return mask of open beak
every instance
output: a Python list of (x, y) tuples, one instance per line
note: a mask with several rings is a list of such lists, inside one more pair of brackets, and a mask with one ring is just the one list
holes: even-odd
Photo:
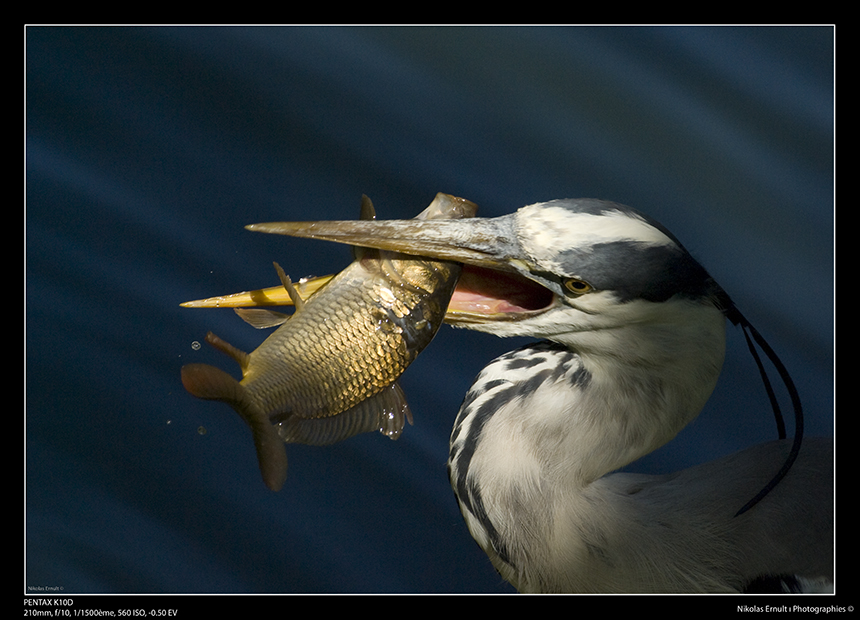
[[(445, 322), (457, 325), (516, 320), (544, 312), (556, 302), (552, 292), (520, 274), (525, 268), (518, 255), (513, 215), (496, 218), (468, 218), (457, 220), (373, 220), (263, 223), (246, 226), (251, 231), (325, 240), (428, 258), (463, 263), (464, 269), (448, 307)], [(184, 303), (185, 307), (240, 307), (266, 305), (289, 305), (290, 301), (283, 287), (272, 288)], [(305, 299), (326, 283), (331, 277), (319, 278), (300, 281), (299, 293)]]

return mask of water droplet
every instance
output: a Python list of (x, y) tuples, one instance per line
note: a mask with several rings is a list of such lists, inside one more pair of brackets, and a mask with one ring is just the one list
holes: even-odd
[(199, 426), (201, 427), (198, 427), (197, 431), (199, 435), (205, 435), (207, 431), (204, 426)]
[(201, 344), (197, 341), (193, 341), (191, 345), (191, 348), (194, 350), (199, 350), (201, 346)]

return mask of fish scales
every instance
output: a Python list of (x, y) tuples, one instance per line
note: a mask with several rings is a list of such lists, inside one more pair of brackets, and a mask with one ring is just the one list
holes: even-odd
[[(277, 332), (253, 352), (243, 384), (256, 392), (263, 408), (272, 415), (285, 414), (308, 418), (328, 417), (346, 410), (380, 391), (397, 379), (434, 335), (456, 283), (451, 267), (440, 271), (429, 266), (420, 274), (426, 280), (420, 285), (399, 285), (400, 291), (393, 291), (386, 275), (378, 268), (379, 258), (366, 256), (338, 276), (317, 294), (280, 329), (289, 328), (288, 337)], [(415, 261), (386, 258), (397, 273), (403, 272), (398, 267)], [(415, 330), (406, 322), (423, 321), (424, 330)], [(368, 307), (367, 299), (373, 299), (380, 305)], [(278, 412), (286, 402), (290, 405), (286, 411)], [(405, 279), (416, 281), (415, 273)]]
[[(279, 266), (275, 265), (283, 284), (297, 308), (291, 317), (259, 309), (236, 312), (255, 327), (281, 326), (250, 354), (242, 352), (210, 333), (206, 341), (235, 359), (243, 369), (241, 383), (220, 369), (203, 364), (190, 364), (182, 368), (182, 381), (187, 390), (200, 398), (225, 401), (251, 426), (263, 479), (272, 490), (278, 490), (286, 479), (287, 461), (283, 443), (330, 444), (362, 432), (377, 430), (396, 440), (410, 414), (404, 395), (395, 381), (433, 338), (441, 324), (463, 266), (457, 263), (426, 259), (381, 250), (357, 249), (357, 259), (309, 298), (303, 301)], [(418, 219), (453, 219), (474, 216), (478, 207), (469, 201), (440, 193)], [(362, 218), (374, 217), (371, 201), (364, 197)]]

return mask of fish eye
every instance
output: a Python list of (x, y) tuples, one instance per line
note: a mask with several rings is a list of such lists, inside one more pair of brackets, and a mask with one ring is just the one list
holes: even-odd
[(583, 280), (578, 278), (568, 278), (563, 281), (564, 288), (569, 292), (577, 296), (585, 294), (592, 291), (594, 289), (590, 284)]

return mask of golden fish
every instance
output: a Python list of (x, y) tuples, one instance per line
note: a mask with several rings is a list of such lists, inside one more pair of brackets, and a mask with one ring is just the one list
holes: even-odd
[[(459, 263), (424, 259), (389, 251), (358, 248), (356, 261), (336, 276), (313, 284), (317, 289), (294, 285), (275, 263), (283, 288), (297, 308), (292, 317), (262, 309), (235, 309), (241, 317), (257, 328), (284, 324), (250, 354), (238, 350), (210, 332), (205, 340), (240, 363), (244, 377), (239, 381), (218, 368), (204, 364), (188, 364), (181, 369), (182, 383), (193, 396), (229, 403), (251, 427), (263, 480), (273, 490), (279, 490), (286, 479), (287, 461), (284, 442), (323, 445), (337, 442), (356, 434), (377, 430), (396, 440), (411, 413), (396, 380), (436, 334), (462, 270)], [(469, 201), (440, 193), (416, 219), (455, 219), (473, 216), (478, 208)], [(182, 305), (196, 307), (240, 305), (221, 297)], [(372, 203), (363, 196), (362, 219), (374, 219)], [(253, 305), (267, 305), (265, 292), (242, 293), (254, 300)], [(304, 288), (307, 300), (299, 293)]]

